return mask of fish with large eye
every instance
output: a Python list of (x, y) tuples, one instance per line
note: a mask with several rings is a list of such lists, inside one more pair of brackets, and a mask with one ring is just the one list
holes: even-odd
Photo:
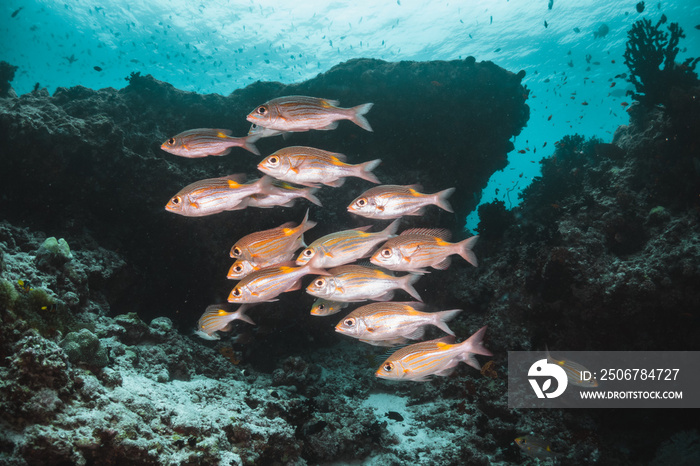
[(331, 301), (320, 298), (314, 302), (310, 311), (311, 315), (320, 316), (326, 316), (336, 314), (349, 305), (349, 303), (345, 302)]
[(454, 343), (454, 336), (449, 336), (434, 340), (413, 344), (400, 349), (387, 358), (379, 367), (375, 373), (376, 377), (392, 380), (408, 380), (421, 382), (426, 381), (432, 376), (448, 376), (454, 371), (459, 363), (463, 362), (477, 369), (481, 367), (475, 356), (476, 354), (492, 356), (491, 352), (483, 346), (483, 340), (487, 327), (483, 327), (462, 343)]
[(324, 270), (315, 268), (308, 264), (301, 267), (294, 266), (293, 262), (264, 268), (253, 272), (241, 279), (231, 292), (228, 298), (228, 302), (243, 303), (269, 302), (277, 301), (277, 297), (282, 293), (299, 289), (301, 288), (301, 278), (308, 274), (325, 275), (328, 273)]
[(216, 331), (229, 331), (233, 320), (241, 320), (255, 326), (254, 322), (245, 312), (248, 306), (244, 305), (239, 307), (235, 312), (228, 312), (226, 309), (229, 305), (209, 305), (198, 321), (197, 327), (199, 331), (211, 337)]
[(333, 301), (350, 302), (356, 302), (368, 300), (385, 301), (392, 299), (395, 289), (403, 290), (419, 301), (423, 300), (412, 285), (422, 276), (417, 274), (410, 274), (398, 277), (375, 268), (352, 265), (344, 265), (328, 270), (331, 276), (318, 278), (311, 282), (306, 289), (307, 293), (317, 297)]
[(354, 214), (373, 219), (392, 219), (399, 218), (405, 215), (418, 216), (423, 215), (426, 206), (434, 205), (449, 212), (454, 212), (448, 200), (456, 188), (449, 188), (433, 194), (426, 194), (419, 192), (421, 185), (384, 185), (369, 189), (358, 197), (348, 206), (347, 210)]
[(322, 237), (316, 240), (296, 258), (297, 265), (303, 265), (313, 258), (316, 267), (328, 268), (335, 267), (369, 256), (378, 244), (394, 236), (399, 224), (399, 220), (395, 220), (382, 231), (374, 233), (367, 232), (368, 227), (362, 227), (355, 229), (336, 232)]
[(254, 143), (262, 136), (257, 134), (250, 135), (243, 137), (230, 137), (231, 131), (226, 129), (198, 128), (180, 133), (175, 136), (168, 139), (161, 145), (161, 149), (169, 153), (180, 156), (190, 158), (197, 158), (209, 156), (220, 156), (230, 154), (232, 147), (240, 147), (259, 156), (260, 154)]
[(258, 164), (258, 169), (264, 173), (277, 179), (301, 185), (315, 187), (321, 184), (333, 187), (338, 187), (343, 185), (346, 177), (357, 177), (375, 183), (380, 182), (372, 172), (382, 160), (378, 159), (354, 165), (346, 163), (346, 158), (344, 154), (330, 152), (306, 146), (290, 146), (279, 150), (267, 157)]
[(407, 271), (423, 273), (428, 266), (442, 271), (450, 266), (450, 255), (457, 254), (476, 267), (478, 263), (476, 256), (472, 250), (478, 240), (478, 236), (473, 236), (457, 243), (449, 243), (450, 231), (442, 229), (411, 229), (403, 232), (398, 236), (390, 239), (370, 258), (370, 263), (396, 271)]
[(306, 96), (287, 96), (270, 100), (257, 107), (245, 117), (250, 122), (261, 127), (282, 132), (301, 132), (311, 130), (331, 130), (336, 128), (339, 120), (349, 120), (368, 131), (373, 131), (365, 116), (374, 104), (368, 103), (349, 108), (338, 107), (339, 101)]
[(247, 205), (246, 198), (254, 194), (268, 194), (273, 181), (267, 176), (250, 183), (244, 183), (246, 176), (241, 174), (237, 174), (223, 177), (201, 180), (187, 186), (174, 195), (166, 205), (165, 209), (171, 212), (188, 217), (201, 217), (227, 211), (246, 209)]
[(426, 326), (432, 325), (451, 335), (455, 335), (446, 324), (463, 310), (458, 309), (436, 312), (423, 312), (425, 305), (419, 302), (379, 302), (362, 306), (354, 310), (335, 326), (335, 331), (373, 345), (382, 346), (393, 346), (399, 344), (404, 344), (410, 340), (416, 340), (423, 337)]
[(304, 245), (303, 234), (315, 226), (316, 222), (309, 220), (309, 211), (307, 210), (303, 219), (298, 225), (293, 222), (287, 222), (275, 228), (251, 233), (239, 239), (231, 248), (230, 257), (250, 261), (257, 263), (269, 262), (281, 256), (290, 256), (288, 261), (298, 249)]

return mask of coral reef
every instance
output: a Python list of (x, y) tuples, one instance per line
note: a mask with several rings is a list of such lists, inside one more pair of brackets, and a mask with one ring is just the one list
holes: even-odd
[(644, 18), (634, 23), (628, 33), (628, 40), (624, 55), (625, 63), (630, 71), (629, 80), (635, 87), (637, 92), (633, 94), (634, 98), (648, 105), (662, 104), (667, 105), (672, 104), (672, 97), (675, 92), (687, 91), (698, 84), (698, 77), (694, 70), (700, 58), (688, 58), (682, 63), (676, 63), (675, 60), (679, 52), (679, 40), (686, 37), (681, 27), (676, 23), (671, 23), (668, 27), (668, 33), (661, 29), (661, 25), (666, 22), (665, 15), (654, 26), (650, 19)]

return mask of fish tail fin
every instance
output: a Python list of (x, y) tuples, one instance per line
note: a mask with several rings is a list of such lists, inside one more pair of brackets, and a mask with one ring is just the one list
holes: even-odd
[(456, 244), (458, 254), (468, 262), (474, 266), (478, 266), (478, 260), (476, 256), (472, 250), (476, 244), (478, 240), (479, 236), (477, 235), (466, 239)]
[(416, 290), (412, 285), (423, 275), (411, 273), (402, 278), (402, 289), (412, 296), (415, 299), (423, 303), (422, 299)]
[(465, 341), (459, 344), (463, 351), (461, 358), (465, 363), (477, 369), (482, 368), (474, 356), (474, 354), (478, 354), (488, 356), (492, 356), (493, 354), (483, 346), (483, 340), (487, 327), (486, 325), (476, 332)]
[(455, 309), (451, 310), (441, 311), (433, 314), (435, 318), (434, 325), (450, 335), (455, 335), (453, 331), (448, 327), (446, 323), (454, 318), (458, 314), (464, 310), (461, 309)]
[(258, 186), (258, 194), (269, 195), (274, 193), (274, 186), (273, 184), (274, 178), (267, 175), (264, 175), (254, 183)]
[(305, 190), (305, 194), (303, 197), (311, 202), (316, 205), (322, 207), (322, 204), (320, 200), (316, 197), (314, 193), (319, 190), (317, 189), (319, 188), (311, 188), (313, 189), (309, 189)]
[(400, 222), (401, 218), (399, 218), (395, 220), (390, 224), (382, 231), (383, 235), (387, 237), (388, 238), (395, 236), (396, 233), (398, 229)]
[(376, 159), (358, 165), (357, 176), (361, 178), (376, 184), (380, 183), (379, 179), (371, 172), (381, 163), (381, 159)]
[(308, 207), (304, 218), (299, 226), (302, 233), (302, 234), (307, 231), (316, 226), (317, 222), (309, 220), (309, 211)]
[(455, 189), (456, 188), (452, 187), (439, 192), (435, 194), (436, 198), (435, 205), (449, 212), (453, 213), (454, 211), (451, 205), (447, 199), (454, 193)]
[(368, 113), (374, 104), (372, 103), (367, 103), (351, 108), (350, 120), (362, 128), (368, 131), (373, 132), (373, 130), (370, 125), (368, 121), (364, 116), (367, 112)]
[(243, 321), (248, 323), (252, 325), (256, 325), (255, 323), (245, 312), (249, 306), (248, 306), (244, 304), (239, 307), (238, 310), (233, 313), (234, 319), (242, 320)]
[(257, 148), (254, 143), (259, 139), (260, 139), (260, 135), (254, 135), (252, 136), (248, 136), (244, 138), (243, 139), (243, 145), (242, 147), (252, 153), (259, 156), (260, 154), (259, 150)]

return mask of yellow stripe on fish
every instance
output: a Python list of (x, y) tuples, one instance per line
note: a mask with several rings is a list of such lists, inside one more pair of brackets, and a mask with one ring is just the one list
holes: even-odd
[(271, 130), (295, 132), (307, 131), (312, 129), (319, 130), (331, 130), (336, 128), (339, 120), (349, 120), (368, 131), (372, 131), (371, 126), (364, 116), (372, 108), (373, 104), (369, 103), (350, 108), (344, 108), (338, 107), (339, 101), (305, 96), (287, 96), (269, 100), (255, 109), (245, 118), (251, 123)]
[(262, 263), (269, 262), (278, 257), (292, 253), (304, 245), (303, 238), (304, 233), (315, 226), (316, 222), (308, 220), (309, 212), (307, 209), (304, 219), (298, 225), (294, 226), (294, 222), (288, 222), (278, 227), (249, 234), (238, 240), (232, 247), (230, 253), (230, 257), (250, 261), (256, 263)]
[(400, 277), (396, 277), (378, 269), (354, 265), (345, 265), (329, 270), (330, 277), (319, 277), (313, 280), (306, 290), (310, 295), (334, 301), (349, 302), (355, 302), (369, 300), (375, 300), (384, 301), (392, 298), (394, 289), (402, 289), (416, 299), (422, 301), (413, 285), (421, 276), (417, 274), (410, 274)]
[(425, 381), (431, 376), (448, 376), (461, 361), (478, 369), (481, 367), (473, 354), (478, 354), (490, 356), (493, 354), (483, 346), (483, 338), (487, 327), (483, 327), (465, 341), (457, 344), (452, 343), (455, 338), (451, 336), (407, 346), (395, 352), (380, 366), (375, 375), (383, 379), (398, 380)]
[(257, 155), (261, 155), (253, 143), (261, 137), (258, 135), (251, 135), (239, 138), (234, 137), (230, 137), (231, 131), (224, 129), (199, 128), (180, 133), (170, 138), (161, 145), (161, 149), (169, 153), (183, 157), (194, 158), (205, 157), (209, 155), (219, 156), (229, 154), (232, 147), (241, 147)]
[(258, 164), (258, 169), (264, 173), (278, 179), (306, 186), (315, 186), (322, 184), (334, 187), (342, 186), (345, 177), (358, 177), (376, 183), (380, 182), (371, 171), (382, 161), (379, 159), (355, 165), (345, 163), (345, 155), (305, 146), (291, 146), (279, 150), (267, 157)]
[(434, 325), (450, 335), (455, 335), (445, 323), (453, 318), (463, 310), (457, 309), (431, 313), (418, 310), (425, 308), (423, 303), (382, 302), (369, 304), (354, 310), (336, 325), (335, 331), (371, 344), (388, 341), (399, 343), (404, 339), (416, 340), (422, 338), (427, 325)]
[(450, 243), (444, 239), (449, 237), (449, 231), (440, 229), (411, 229), (403, 232), (398, 236), (390, 239), (372, 255), (370, 262), (376, 265), (384, 267), (390, 270), (399, 271), (425, 272), (427, 267), (443, 270), (449, 266), (451, 255), (458, 254), (474, 266), (478, 264), (477, 259), (472, 249), (478, 240), (478, 236), (474, 236), (457, 243)]
[(557, 360), (553, 358), (549, 352), (548, 348), (546, 348), (546, 357), (548, 363), (555, 364), (564, 369), (569, 383), (580, 388), (595, 388), (599, 386), (596, 379), (591, 377), (590, 379), (586, 380), (582, 378), (582, 372), (590, 372), (586, 367), (576, 362), (566, 359)]
[(321, 269), (316, 269), (309, 265), (298, 267), (287, 265), (278, 265), (265, 268), (251, 273), (241, 280), (233, 289), (228, 298), (228, 302), (243, 303), (249, 303), (277, 301), (276, 297), (282, 293), (294, 290), (299, 289), (301, 285), (300, 281), (303, 276), (309, 274), (326, 275), (325, 271)]
[(384, 185), (371, 188), (355, 199), (346, 209), (350, 212), (367, 218), (384, 219), (393, 219), (407, 215), (422, 216), (427, 205), (435, 205), (449, 212), (454, 212), (447, 199), (454, 192), (455, 188), (451, 188), (432, 194), (423, 194), (418, 191), (421, 187), (417, 185)]
[(201, 217), (227, 211), (243, 209), (247, 207), (246, 198), (254, 194), (267, 194), (272, 182), (270, 178), (264, 177), (254, 182), (246, 184), (241, 183), (245, 180), (245, 175), (237, 174), (223, 177), (201, 180), (186, 186), (170, 199), (165, 208), (170, 212), (189, 217)]
[(392, 237), (398, 228), (399, 220), (395, 220), (381, 232), (371, 233), (364, 231), (366, 227), (350, 230), (341, 231), (324, 236), (316, 240), (299, 254), (296, 260), (297, 265), (302, 265), (313, 259), (315, 266), (323, 268), (336, 267), (369, 256), (377, 244)]
[(256, 325), (251, 318), (244, 313), (248, 306), (244, 305), (239, 307), (236, 312), (227, 312), (224, 305), (209, 305), (198, 321), (197, 329), (210, 336), (217, 331), (228, 331), (230, 324), (233, 320), (242, 320), (252, 325)]

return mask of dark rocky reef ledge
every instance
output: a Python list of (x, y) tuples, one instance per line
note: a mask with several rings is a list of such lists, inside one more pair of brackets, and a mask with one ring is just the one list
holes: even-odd
[[(257, 82), (226, 97), (184, 92), (151, 77), (133, 74), (125, 89), (59, 88), (52, 97), (42, 89), (19, 97), (0, 98), (0, 135), (3, 141), (3, 168), (0, 172), (0, 183), (4, 188), (3, 217), (11, 222), (75, 239), (87, 231), (104, 247), (118, 249), (134, 272), (129, 296), (109, 296), (110, 304), (119, 311), (188, 307), (200, 311), (209, 301), (224, 299), (227, 285), (223, 279), (229, 264), (227, 251), (235, 237), (302, 217), (307, 205), (262, 211), (257, 209), (197, 219), (186, 219), (163, 211), (166, 201), (182, 187), (198, 179), (242, 172), (257, 176), (256, 164), (261, 159), (239, 149), (224, 157), (189, 160), (161, 152), (159, 144), (173, 134), (195, 127), (231, 128), (234, 135), (244, 136), (250, 126), (244, 118), (258, 104), (281, 95), (302, 94), (338, 99), (346, 107), (374, 101), (375, 105), (368, 116), (375, 132), (367, 132), (346, 121), (336, 130), (294, 134), (287, 142), (275, 137), (257, 142), (264, 155), (287, 145), (307, 145), (345, 153), (352, 164), (380, 157), (384, 160), (376, 173), (384, 183), (421, 183), (429, 193), (455, 185), (458, 189), (451, 199), (456, 215), (431, 210), (425, 224), (461, 230), (466, 215), (475, 207), (481, 191), (492, 173), (505, 167), (513, 136), (519, 134), (528, 119), (527, 90), (520, 84), (525, 72), (515, 75), (489, 62), (478, 63), (471, 57), (461, 61), (391, 63), (363, 58), (346, 62), (311, 80), (293, 85)], [(362, 180), (351, 180), (341, 189), (324, 188), (319, 195), (325, 206), (312, 212), (319, 234), (360, 223), (344, 210), (349, 202), (370, 185)]]

